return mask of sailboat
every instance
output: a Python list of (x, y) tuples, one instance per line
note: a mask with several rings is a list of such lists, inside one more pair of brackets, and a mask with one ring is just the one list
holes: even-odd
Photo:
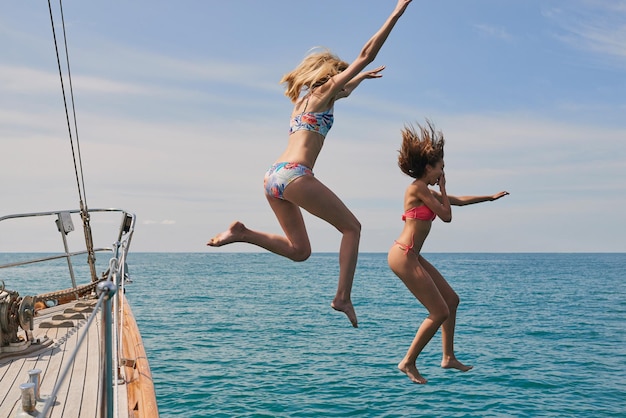
[[(0, 417), (32, 417), (94, 418), (115, 417), (152, 418), (159, 416), (152, 376), (140, 332), (126, 296), (126, 287), (132, 283), (128, 270), (128, 255), (137, 217), (129, 211), (113, 208), (92, 209), (87, 206), (75, 112), (73, 131), (68, 109), (65, 85), (52, 10), (49, 3), (51, 21), (64, 101), (79, 198), (78, 209), (13, 214), (0, 217), (0, 236), (9, 237), (15, 231), (42, 229), (41, 236), (56, 235), (59, 251), (52, 253), (0, 253)], [(97, 224), (109, 226), (108, 245), (94, 247), (95, 228), (91, 225), (101, 217), (105, 219)], [(26, 277), (34, 280), (42, 291), (24, 293), (20, 288)], [(84, 239), (75, 240), (79, 226), (83, 229)], [(66, 66), (71, 91), (71, 79), (68, 57)]]

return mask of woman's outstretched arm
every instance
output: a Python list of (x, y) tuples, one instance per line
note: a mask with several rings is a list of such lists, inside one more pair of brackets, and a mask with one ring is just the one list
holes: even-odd
[[(328, 86), (328, 91), (333, 97), (339, 95), (352, 79), (356, 77), (364, 70), (366, 66), (373, 62), (398, 20), (402, 15), (412, 0), (398, 0), (396, 7), (379, 30), (367, 41), (357, 58), (342, 72), (332, 77), (329, 82), (321, 87)], [(351, 92), (360, 81), (352, 87)]]
[[(451, 205), (456, 206), (462, 206), (496, 200), (510, 194), (506, 191), (502, 191), (493, 195), (475, 196), (457, 196), (447, 195)], [(439, 193), (433, 190), (430, 191), (436, 196), (438, 200), (441, 200), (441, 197)]]

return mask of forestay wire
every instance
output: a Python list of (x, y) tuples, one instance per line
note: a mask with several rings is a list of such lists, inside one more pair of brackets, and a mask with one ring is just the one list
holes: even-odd
[(59, 7), (61, 19), (67, 71), (72, 111), (72, 117), (74, 124), (75, 141), (72, 135), (72, 126), (67, 102), (61, 62), (57, 40), (51, 3), (51, 0), (48, 1), (51, 25), (60, 79), (64, 105), (71, 149), (80, 203), (81, 217), (82, 218), (89, 264), (91, 269), (91, 273), (92, 281), (96, 281), (97, 277), (95, 269), (95, 252), (94, 252), (86, 194), (78, 133), (77, 122), (74, 100), (69, 57), (63, 11), (62, 0), (59, 0)]

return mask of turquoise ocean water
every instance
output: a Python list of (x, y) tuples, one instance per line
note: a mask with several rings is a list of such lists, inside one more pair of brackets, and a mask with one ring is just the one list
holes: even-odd
[(336, 289), (338, 271), (337, 254), (315, 254), (305, 263), (295, 263), (271, 254), (179, 253), (133, 253), (128, 261), (132, 282), (126, 291), (142, 333), (155, 383), (161, 417), (613, 417), (626, 416), (626, 254), (428, 254), (424, 255), (441, 271), (461, 297), (456, 334), (456, 354), (463, 363), (475, 365), (468, 373), (440, 369), (441, 337), (438, 332), (418, 360), (418, 369), (430, 381), (425, 385), (414, 384), (396, 369), (426, 312), (387, 267), (385, 253), (361, 253), (352, 294), (361, 327), (353, 329), (345, 316), (332, 310), (329, 305)]

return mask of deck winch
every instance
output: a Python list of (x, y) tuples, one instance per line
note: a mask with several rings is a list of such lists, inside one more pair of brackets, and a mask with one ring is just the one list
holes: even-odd
[[(0, 281), (0, 353), (5, 353), (19, 351), (28, 347), (32, 341), (33, 337), (32, 332), (33, 328), (34, 306), (34, 299), (32, 296), (20, 297), (18, 292), (5, 289), (4, 281)], [(26, 338), (17, 335), (20, 328), (24, 330), (26, 334)]]

